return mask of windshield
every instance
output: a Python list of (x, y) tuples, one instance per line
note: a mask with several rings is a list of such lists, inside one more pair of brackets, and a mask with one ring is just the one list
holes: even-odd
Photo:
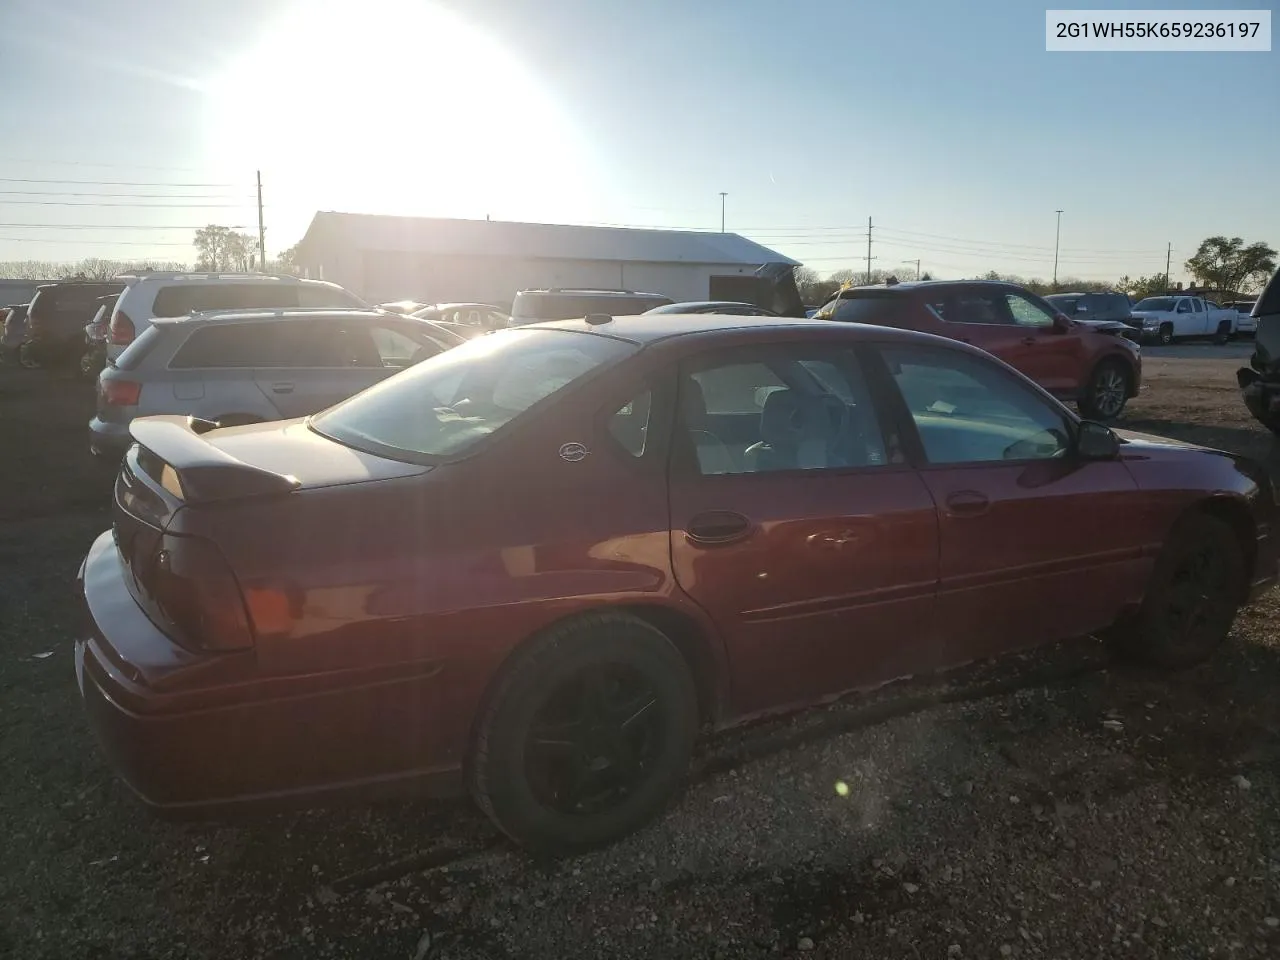
[(415, 366), (313, 418), (310, 425), (318, 432), (347, 446), (396, 459), (417, 460), (459, 455), (471, 449), (536, 405), (601, 367), (631, 355), (637, 345), (602, 335), (548, 330), (512, 330), (477, 338)]
[(1141, 300), (1133, 307), (1134, 311), (1168, 312), (1173, 310), (1175, 302), (1174, 298), (1166, 297), (1154, 297)]

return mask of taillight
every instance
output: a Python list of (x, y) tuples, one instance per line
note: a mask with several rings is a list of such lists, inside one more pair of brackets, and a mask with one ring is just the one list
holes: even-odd
[(126, 345), (132, 343), (135, 337), (135, 325), (129, 316), (120, 310), (116, 310), (112, 316), (110, 324), (110, 342), (115, 345)]
[(154, 556), (154, 576), (149, 578), (152, 594), (164, 615), (171, 621), (184, 642), (208, 650), (225, 651), (245, 649), (253, 646), (253, 636), (239, 585), (227, 562), (213, 543), (197, 537), (166, 535), (162, 538), (160, 551)]
[(105, 404), (113, 406), (134, 406), (138, 404), (142, 385), (138, 382), (120, 379), (108, 379), (104, 378), (100, 382), (101, 395)]

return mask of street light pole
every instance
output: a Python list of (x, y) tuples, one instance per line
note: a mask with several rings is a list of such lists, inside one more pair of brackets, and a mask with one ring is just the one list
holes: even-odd
[(725, 199), (727, 196), (727, 192), (721, 191), (719, 194), (721, 198), (721, 233), (725, 233)]
[(1053, 275), (1053, 287), (1056, 292), (1057, 286), (1057, 282), (1061, 218), (1063, 211), (1060, 209), (1055, 211), (1057, 215), (1057, 225), (1055, 235), (1055, 251)]

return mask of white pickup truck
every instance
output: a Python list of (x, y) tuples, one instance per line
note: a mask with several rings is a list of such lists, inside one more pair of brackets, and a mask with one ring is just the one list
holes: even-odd
[(1143, 339), (1152, 339), (1163, 345), (1185, 338), (1213, 338), (1215, 342), (1226, 343), (1235, 332), (1239, 317), (1236, 311), (1222, 308), (1216, 303), (1191, 296), (1170, 295), (1144, 298), (1132, 308), (1133, 323), (1141, 325)]

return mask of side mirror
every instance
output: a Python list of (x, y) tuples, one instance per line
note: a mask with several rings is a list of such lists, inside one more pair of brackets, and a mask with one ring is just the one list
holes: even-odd
[(1065, 314), (1057, 313), (1054, 315), (1052, 328), (1055, 333), (1065, 333), (1069, 331), (1071, 323), (1070, 319)]
[(1080, 423), (1076, 441), (1076, 456), (1084, 460), (1106, 460), (1115, 459), (1119, 453), (1120, 442), (1116, 434), (1109, 428), (1097, 422), (1085, 420)]

